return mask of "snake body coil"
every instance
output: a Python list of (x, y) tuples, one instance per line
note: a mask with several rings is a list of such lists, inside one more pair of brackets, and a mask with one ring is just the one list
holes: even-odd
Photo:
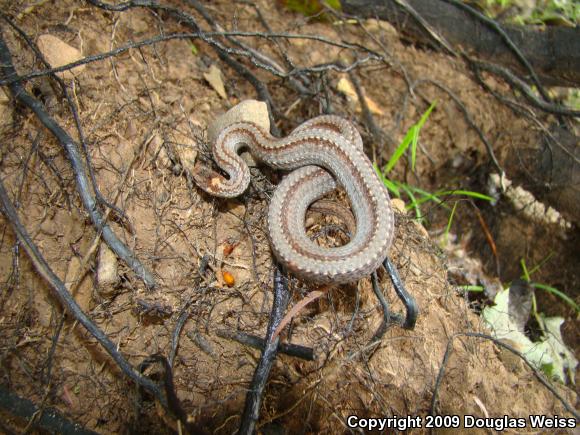
[[(213, 146), (213, 155), (216, 162), (227, 174), (228, 179), (205, 167), (196, 167), (194, 178), (197, 184), (209, 194), (222, 197), (234, 197), (243, 193), (249, 185), (250, 177), (249, 168), (237, 153), (243, 148), (247, 148), (255, 158), (275, 169), (294, 170), (284, 178), (275, 191), (269, 207), (269, 234), (273, 251), (279, 261), (296, 276), (304, 280), (319, 283), (340, 283), (353, 282), (371, 273), (378, 268), (385, 258), (392, 241), (394, 230), (394, 219), (387, 190), (377, 176), (369, 160), (363, 151), (362, 140), (353, 124), (337, 116), (320, 116), (302, 124), (284, 138), (278, 139), (254, 124), (246, 122), (233, 124), (222, 130)], [(319, 246), (307, 236), (304, 225), (307, 208), (314, 202), (338, 187), (343, 187), (349, 199), (356, 223), (356, 230), (347, 244), (339, 247), (329, 248)]]

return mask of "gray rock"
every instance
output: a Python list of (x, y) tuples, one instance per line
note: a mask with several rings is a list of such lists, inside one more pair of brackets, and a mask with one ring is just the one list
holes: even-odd
[(270, 124), (267, 107), (266, 103), (255, 100), (244, 100), (214, 120), (208, 127), (208, 141), (213, 144), (221, 131), (230, 125), (237, 122), (253, 122), (267, 131), (270, 131)]

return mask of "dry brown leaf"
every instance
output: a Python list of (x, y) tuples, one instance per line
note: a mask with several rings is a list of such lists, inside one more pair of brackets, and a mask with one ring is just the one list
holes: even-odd
[(237, 242), (235, 243), (226, 243), (223, 248), (223, 257), (225, 258), (229, 256), (230, 256), (233, 251), (238, 245), (239, 243)]
[(284, 317), (274, 332), (272, 336), (273, 341), (280, 333), (283, 329), (305, 306), (319, 298), (326, 293), (322, 291), (312, 291), (305, 297), (290, 309), (290, 310)]
[[(53, 35), (47, 34), (38, 37), (37, 43), (40, 50), (53, 69), (73, 62), (81, 59), (82, 55), (79, 50), (69, 45)], [(85, 65), (80, 65), (70, 70), (57, 73), (60, 77), (66, 79), (71, 79), (73, 78), (85, 69)]]
[[(356, 110), (361, 111), (359, 100), (355, 89), (351, 82), (345, 77), (342, 77), (339, 81), (337, 85), (337, 90), (345, 95), (348, 99), (357, 103)], [(380, 115), (384, 115), (383, 110), (373, 100), (366, 96), (365, 97), (365, 101), (369, 109), (373, 114)]]
[(227, 96), (222, 78), (222, 74), (220, 69), (214, 64), (212, 64), (208, 72), (203, 74), (205, 78), (210, 85), (218, 94), (222, 98), (227, 100)]

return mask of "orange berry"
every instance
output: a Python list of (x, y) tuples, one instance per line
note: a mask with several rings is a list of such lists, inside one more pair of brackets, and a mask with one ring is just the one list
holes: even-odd
[(233, 275), (229, 272), (225, 271), (222, 272), (223, 279), (226, 285), (230, 287), (232, 287), (235, 283), (235, 279)]

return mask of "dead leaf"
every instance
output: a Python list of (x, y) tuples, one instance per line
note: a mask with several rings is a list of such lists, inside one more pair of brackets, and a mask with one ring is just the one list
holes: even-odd
[(237, 243), (226, 243), (223, 248), (223, 257), (225, 258), (229, 256), (230, 256), (234, 249), (238, 246), (239, 242), (235, 242)]
[(327, 292), (319, 291), (312, 291), (305, 297), (290, 309), (290, 310), (284, 317), (274, 332), (272, 336), (272, 341), (276, 338), (287, 324), (307, 305), (312, 302), (324, 295)]
[[(53, 69), (76, 61), (82, 58), (81, 52), (77, 49), (69, 45), (53, 35), (47, 34), (39, 36), (37, 43), (39, 49)], [(85, 69), (85, 65), (80, 65), (70, 70), (57, 73), (60, 77), (66, 79), (71, 79), (73, 78)]]
[[(356, 109), (357, 113), (361, 111), (359, 100), (355, 89), (351, 82), (345, 77), (344, 77), (339, 80), (337, 86), (337, 90), (342, 93), (350, 100), (357, 103)], [(369, 109), (373, 114), (380, 115), (384, 115), (384, 113), (380, 107), (370, 98), (365, 96), (365, 101)]]
[(69, 408), (73, 408), (74, 406), (74, 402), (72, 398), (72, 396), (66, 384), (63, 387), (62, 399), (66, 402)]
[(208, 72), (204, 73), (204, 77), (210, 85), (218, 94), (222, 98), (227, 100), (227, 95), (225, 89), (225, 87), (223, 83), (221, 70), (214, 64), (212, 64)]

